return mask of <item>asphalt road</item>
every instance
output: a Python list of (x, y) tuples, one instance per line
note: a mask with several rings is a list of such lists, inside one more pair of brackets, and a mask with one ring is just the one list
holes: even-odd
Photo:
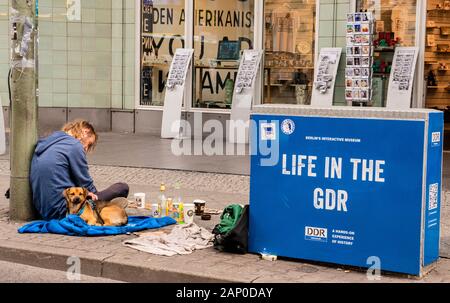
[(74, 280), (72, 281), (67, 278), (67, 273), (62, 271), (44, 269), (20, 264), (0, 261), (0, 283), (121, 283), (118, 281), (81, 275), (79, 280)]

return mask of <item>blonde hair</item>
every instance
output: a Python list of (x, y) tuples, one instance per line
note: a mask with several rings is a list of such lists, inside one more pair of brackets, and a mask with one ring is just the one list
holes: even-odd
[(98, 136), (95, 131), (93, 126), (87, 121), (80, 119), (78, 119), (71, 122), (67, 123), (62, 127), (62, 131), (63, 131), (70, 135), (79, 140), (83, 143), (83, 142), (86, 138), (87, 137), (94, 137), (94, 142), (90, 145), (88, 146), (87, 151), (88, 152), (92, 151), (95, 147), (98, 139)]

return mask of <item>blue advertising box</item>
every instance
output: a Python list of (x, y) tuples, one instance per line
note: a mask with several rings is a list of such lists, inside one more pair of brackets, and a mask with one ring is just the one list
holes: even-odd
[(421, 276), (439, 257), (440, 216), (443, 139), (443, 112), (424, 109), (413, 109), (406, 111), (392, 111), (384, 109), (368, 109), (345, 107), (322, 109), (305, 106), (287, 106), (263, 105), (254, 107), (252, 115), (249, 247), (250, 252), (369, 268), (377, 263), (381, 270)]

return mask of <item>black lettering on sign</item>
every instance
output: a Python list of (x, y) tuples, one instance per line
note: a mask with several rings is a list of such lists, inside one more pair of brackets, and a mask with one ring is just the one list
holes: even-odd
[(172, 25), (173, 25), (173, 12), (174, 12), (173, 8), (153, 8), (153, 24)]
[(153, 9), (153, 7), (152, 3), (146, 4), (147, 3), (143, 3), (142, 7), (142, 11), (145, 13), (147, 13), (151, 14)]
[[(209, 90), (210, 95), (211, 94), (218, 94), (223, 90), (225, 89), (226, 81), (232, 79), (234, 82), (237, 76), (237, 71), (231, 72), (227, 72), (224, 79), (219, 70), (217, 70), (215, 76), (216, 82), (214, 86), (210, 71), (205, 71), (202, 78), (202, 90)], [(232, 74), (233, 72), (233, 76), (232, 78)]]
[[(242, 42), (240, 43), (245, 42), (248, 44), (248, 49), (253, 49), (253, 47), (252, 40), (246, 37), (239, 37), (239, 40)], [(242, 49), (242, 46), (241, 47)]]
[(182, 9), (180, 17), (179, 24), (180, 25), (185, 22), (185, 11), (186, 10)]
[(161, 37), (159, 41), (156, 44), (156, 41), (153, 37), (153, 43), (152, 41), (153, 48), (155, 51), (155, 55), (158, 56), (158, 52), (165, 38), (164, 36), (162, 37)]
[[(183, 48), (185, 47), (185, 43), (184, 38), (180, 35), (173, 35), (171, 39), (169, 41), (169, 54), (173, 57), (176, 49), (179, 48)], [(177, 47), (174, 48), (174, 44), (175, 40), (179, 40), (181, 43), (181, 45)]]
[[(205, 89), (209, 89), (211, 94), (214, 94), (214, 92), (211, 78), (210, 73), (209, 71), (206, 71), (203, 76), (202, 81), (201, 89), (203, 90)], [(208, 82), (207, 84), (206, 86), (206, 82)]]
[(149, 56), (153, 51), (153, 46), (154, 40), (153, 42), (153, 37), (142, 37), (142, 53)]
[(206, 26), (212, 26), (211, 22), (213, 18), (213, 15), (211, 11), (207, 10), (206, 13)]
[(203, 10), (198, 10), (198, 24), (199, 26), (203, 26), (202, 20), (203, 18)]
[(202, 59), (204, 55), (204, 42), (205, 38), (202, 34), (201, 39), (201, 45), (199, 59)]
[[(234, 22), (233, 26), (236, 27), (240, 27), (240, 12), (234, 12)], [(244, 14), (244, 12), (241, 13)]]
[(158, 24), (159, 22), (160, 17), (158, 9), (155, 9), (154, 7), (153, 12), (153, 24)]
[[(195, 11), (195, 25), (199, 26), (218, 27), (244, 27), (251, 28), (253, 21), (253, 15), (251, 11), (234, 11), (212, 10), (206, 10), (200, 9)], [(183, 9), (180, 20), (180, 24), (185, 21), (185, 15)]]
[(247, 12), (246, 14), (246, 18), (247, 22), (245, 23), (245, 27), (250, 28), (252, 25), (252, 14), (251, 12)]
[(158, 73), (158, 92), (161, 93), (164, 91), (166, 83), (168, 76), (168, 72), (165, 73), (165, 77), (164, 78), (164, 74), (162, 70), (159, 70)]
[(145, 33), (152, 33), (153, 31), (153, 17), (151, 13), (143, 13), (142, 18), (142, 32)]
[[(221, 76), (221, 75), (218, 71), (216, 77), (216, 92), (218, 95), (219, 91), (224, 90), (226, 82), (231, 79), (231, 72), (229, 72), (227, 73), (225, 78), (223, 82)], [(237, 72), (234, 73), (233, 81), (234, 81), (235, 77), (236, 79)]]
[(231, 28), (232, 24), (232, 18), (231, 13), (229, 10), (227, 14), (225, 26), (230, 26)]
[(222, 27), (224, 26), (223, 21), (223, 17), (224, 11), (218, 11), (218, 15), (217, 17), (218, 19), (217, 26)]
[(152, 101), (152, 69), (149, 67), (143, 67), (141, 77), (141, 105), (151, 105)]

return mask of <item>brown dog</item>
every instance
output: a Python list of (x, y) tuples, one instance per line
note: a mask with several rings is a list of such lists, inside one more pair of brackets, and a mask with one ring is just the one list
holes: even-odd
[(114, 199), (110, 202), (99, 201), (95, 202), (95, 205), (93, 209), (93, 204), (89, 203), (87, 197), (89, 191), (85, 188), (73, 187), (65, 190), (63, 194), (66, 199), (69, 214), (78, 215), (89, 225), (103, 226), (120, 226), (128, 224), (128, 217), (125, 210), (127, 204), (127, 200), (123, 198)]

